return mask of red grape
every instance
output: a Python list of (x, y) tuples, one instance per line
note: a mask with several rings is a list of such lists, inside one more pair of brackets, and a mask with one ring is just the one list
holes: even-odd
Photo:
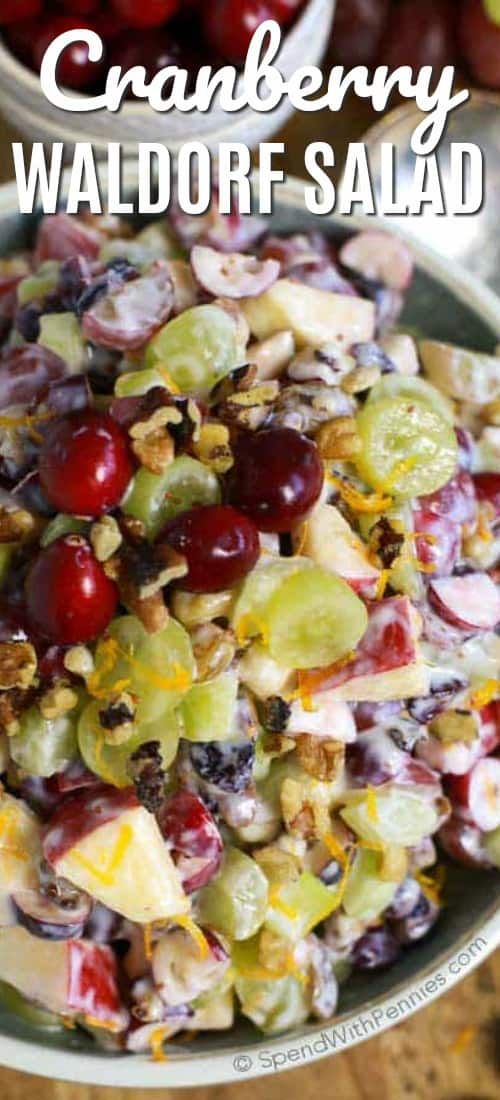
[(297, 431), (287, 428), (277, 428), (243, 436), (238, 441), (235, 448), (235, 464), (232, 472), (231, 487), (232, 503), (252, 518), (261, 531), (286, 532), (309, 512), (321, 493), (323, 482), (323, 468), (315, 444)]
[(500, 25), (489, 19), (482, 0), (463, 0), (458, 21), (459, 42), (466, 62), (471, 73), (480, 84), (496, 89), (500, 89)]
[(412, 0), (403, 0), (400, 4), (393, 7), (381, 47), (379, 63), (388, 65), (390, 69), (405, 65), (417, 70), (425, 65), (432, 66), (438, 73), (445, 65), (454, 63), (456, 53), (454, 5), (448, 0), (419, 0), (418, 5)]
[(282, 27), (288, 26), (294, 19), (300, 10), (304, 5), (304, 0), (269, 0), (272, 14), (271, 17), (277, 20)]
[(160, 536), (160, 540), (168, 543), (187, 559), (189, 571), (181, 582), (187, 590), (198, 592), (214, 592), (230, 587), (242, 579), (256, 564), (259, 554), (259, 541), (257, 529), (248, 518), (229, 506), (216, 505), (196, 507), (181, 514), (167, 524)]
[[(59, 59), (57, 70), (58, 79), (61, 84), (77, 89), (83, 89), (96, 82), (105, 71), (105, 63), (103, 58), (100, 62), (94, 63), (89, 60), (89, 48), (85, 42), (75, 42), (64, 50)], [(64, 32), (82, 29), (82, 19), (62, 15), (50, 17), (41, 24), (38, 38), (34, 46), (34, 58), (38, 68), (40, 68), (46, 50), (53, 40)], [(87, 29), (96, 29), (87, 19), (85, 23)]]
[[(141, 65), (145, 67), (147, 80), (151, 81), (158, 72), (169, 66), (177, 66), (191, 71), (195, 66), (195, 56), (166, 30), (158, 31), (150, 30), (141, 32), (126, 30), (117, 35), (112, 42), (111, 51), (111, 64), (120, 66), (124, 72), (136, 66)], [(128, 95), (134, 95), (130, 89)]]
[(491, 508), (494, 521), (500, 517), (500, 473), (492, 472), (481, 472), (474, 475), (474, 484), (477, 497), (480, 502), (489, 504)]
[(70, 15), (74, 16), (94, 14), (101, 7), (101, 0), (55, 0), (58, 4), (67, 10)]
[(359, 65), (375, 66), (377, 55), (389, 15), (389, 0), (337, 0), (337, 5), (332, 37), (331, 54), (333, 60), (349, 69)]
[(145, 28), (159, 26), (164, 23), (177, 13), (181, 6), (181, 0), (111, 0), (112, 6), (123, 21), (125, 26)]
[(119, 504), (133, 473), (126, 434), (109, 415), (92, 411), (85, 411), (72, 414), (58, 420), (49, 428), (40, 453), (39, 468), (41, 485), (49, 501), (62, 512), (84, 516), (96, 517)]
[(216, 55), (235, 64), (240, 64), (244, 62), (253, 34), (259, 25), (266, 20), (274, 18), (272, 0), (215, 0), (209, 4), (205, 13), (203, 25), (207, 42)]
[(43, 0), (1, 0), (0, 7), (0, 25), (6, 25), (35, 17), (39, 15), (42, 9)]
[(33, 628), (47, 639), (58, 645), (72, 645), (93, 640), (105, 631), (115, 612), (118, 601), (117, 587), (106, 575), (87, 541), (77, 536), (67, 536), (54, 541), (38, 555), (28, 575), (26, 583), (26, 601), (29, 618)]

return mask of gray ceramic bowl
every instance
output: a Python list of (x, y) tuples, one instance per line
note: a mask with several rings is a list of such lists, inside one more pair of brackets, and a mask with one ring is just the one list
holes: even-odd
[[(446, 905), (438, 926), (429, 938), (408, 951), (390, 971), (376, 975), (356, 976), (342, 988), (339, 1014), (329, 1025), (312, 1024), (280, 1037), (265, 1038), (243, 1021), (229, 1033), (199, 1035), (197, 1040), (171, 1047), (167, 1063), (154, 1062), (144, 1056), (114, 1055), (101, 1052), (83, 1033), (68, 1031), (57, 1035), (38, 1032), (9, 1014), (0, 1012), (0, 1064), (49, 1077), (102, 1085), (141, 1088), (203, 1085), (240, 1080), (307, 1063), (322, 1056), (345, 1049), (396, 1024), (452, 986), (489, 955), (500, 944), (500, 894), (498, 873), (473, 872), (450, 864), (447, 880)], [(434, 338), (453, 341), (486, 351), (492, 351), (500, 336), (500, 303), (493, 294), (469, 277), (464, 271), (414, 243), (418, 268), (403, 320)], [(302, 183), (291, 181), (281, 190), (276, 212), (269, 224), (279, 231), (320, 228), (339, 241), (361, 225), (374, 225), (374, 219), (317, 219), (304, 213)], [(15, 187), (0, 188), (0, 254), (27, 244), (33, 234), (35, 219), (18, 215)], [(133, 191), (133, 171), (126, 178)]]

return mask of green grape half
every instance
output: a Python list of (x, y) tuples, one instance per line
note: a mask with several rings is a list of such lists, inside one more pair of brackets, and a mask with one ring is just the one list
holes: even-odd
[(390, 905), (396, 892), (398, 883), (383, 881), (379, 872), (380, 857), (378, 853), (364, 849), (358, 849), (353, 864), (348, 876), (347, 883), (342, 902), (343, 907), (348, 916), (363, 920), (373, 920)]
[(254, 570), (245, 579), (235, 603), (232, 618), (232, 625), (242, 641), (261, 634), (265, 636), (267, 632), (265, 611), (270, 598), (279, 588), (283, 581), (294, 574), (312, 567), (310, 559), (298, 557), (262, 559)]
[(417, 845), (424, 838), (434, 833), (438, 823), (437, 812), (430, 800), (393, 785), (373, 793), (369, 791), (357, 791), (348, 796), (348, 804), (341, 811), (341, 816), (348, 826), (363, 840), (380, 844), (392, 844), (407, 847)]
[(163, 474), (155, 475), (143, 467), (136, 473), (126, 498), (122, 505), (123, 512), (143, 522), (148, 538), (155, 538), (166, 523), (176, 515), (197, 505), (210, 505), (219, 503), (221, 496), (220, 484), (214, 472), (197, 460), (187, 455), (182, 455), (175, 459)]
[(433, 385), (420, 376), (407, 376), (396, 373), (390, 373), (382, 377), (372, 388), (369, 392), (366, 403), (370, 405), (382, 399), (391, 398), (415, 399), (425, 403), (442, 417), (446, 421), (453, 424), (455, 419), (453, 404), (448, 398)]
[(348, 585), (335, 575), (319, 567), (314, 567), (308, 570), (295, 573), (283, 581), (266, 605), (263, 616), (267, 627), (267, 640), (270, 653), (276, 662), (284, 667), (302, 669), (322, 667), (334, 662), (355, 648), (366, 629), (368, 620), (365, 606)]
[(168, 387), (172, 382), (183, 393), (206, 397), (218, 381), (225, 377), (231, 370), (243, 362), (244, 352), (237, 322), (228, 312), (216, 305), (203, 305), (187, 310), (161, 328), (147, 346), (145, 364), (147, 369), (156, 369)]
[(265, 923), (267, 927), (277, 934), (294, 942), (303, 938), (332, 913), (340, 905), (341, 895), (339, 890), (333, 890), (322, 883), (318, 877), (305, 871), (297, 880), (286, 884), (272, 891), (270, 904)]
[(65, 1030), (62, 1019), (56, 1015), (32, 1003), (13, 987), (2, 981), (0, 985), (0, 1008), (18, 1017), (26, 1024), (46, 1030), (63, 1032)]
[(208, 885), (201, 889), (198, 896), (198, 909), (201, 922), (212, 926), (234, 940), (246, 940), (254, 935), (265, 920), (268, 902), (268, 882), (258, 864), (248, 855), (234, 847), (228, 847), (225, 852), (221, 869)]
[(292, 974), (284, 974), (269, 972), (269, 978), (266, 978), (266, 970), (260, 962), (258, 936), (251, 940), (234, 945), (232, 955), (232, 968), (235, 973), (235, 988), (240, 1004), (242, 1013), (258, 1027), (260, 1031), (269, 1034), (278, 1033), (299, 1026), (305, 1022), (310, 1014), (311, 1000), (309, 983)]
[(16, 764), (30, 774), (47, 778), (64, 769), (77, 755), (77, 725), (79, 708), (53, 720), (44, 719), (38, 707), (33, 706), (20, 717), (20, 732), (9, 739), (10, 755)]
[(232, 668), (210, 681), (193, 685), (183, 700), (181, 711), (184, 724), (184, 737), (194, 742), (206, 742), (231, 738), (235, 733), (235, 715), (238, 687), (238, 675)]
[(362, 445), (362, 449), (356, 459), (357, 469), (363, 479), (376, 490), (404, 499), (430, 494), (446, 483), (452, 476), (456, 468), (458, 456), (458, 444), (452, 425), (426, 403), (414, 397), (396, 397), (382, 399), (365, 405), (357, 417), (357, 426)]
[(163, 630), (153, 635), (148, 634), (135, 616), (129, 615), (113, 621), (107, 632), (107, 636), (98, 643), (95, 659), (95, 671), (89, 683), (89, 690), (96, 698), (105, 700), (121, 691), (127, 691), (138, 697), (135, 720), (139, 726), (153, 722), (177, 706), (192, 685), (195, 673), (195, 664), (189, 635), (180, 624), (171, 618)]
[(159, 742), (163, 767), (166, 771), (176, 757), (182, 726), (177, 712), (168, 712), (153, 722), (140, 726), (135, 725), (130, 738), (123, 744), (114, 746), (106, 743), (99, 716), (102, 705), (97, 702), (92, 702), (86, 707), (81, 716), (78, 728), (78, 744), (82, 757), (88, 768), (106, 782), (120, 788), (128, 787), (131, 781), (128, 769), (129, 758), (141, 745), (151, 741)]

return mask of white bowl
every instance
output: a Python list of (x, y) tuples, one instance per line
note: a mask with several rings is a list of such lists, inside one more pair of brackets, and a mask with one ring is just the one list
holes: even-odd
[[(69, 1030), (57, 1038), (35, 1030), (8, 1013), (0, 1011), (0, 1064), (55, 1079), (142, 1089), (216, 1084), (248, 1079), (271, 1072), (271, 1059), (276, 1058), (276, 1070), (304, 1065), (330, 1053), (341, 1052), (372, 1035), (383, 1032), (451, 988), (500, 945), (500, 897), (498, 872), (480, 872), (449, 864), (447, 880), (447, 904), (432, 935), (408, 950), (392, 969), (376, 974), (356, 975), (341, 989), (340, 1012), (329, 1024), (312, 1023), (278, 1037), (264, 1037), (242, 1020), (228, 1033), (207, 1033), (180, 1045), (170, 1044), (168, 1063), (155, 1062), (145, 1055), (110, 1055), (97, 1048), (84, 1034)], [(500, 303), (494, 294), (453, 263), (444, 260), (419, 243), (412, 243), (418, 267), (403, 320), (420, 328), (434, 338), (454, 341), (491, 352), (500, 337)], [(341, 218), (317, 219), (303, 211), (303, 183), (291, 179), (280, 191), (271, 225), (278, 231), (319, 228), (340, 240), (357, 228), (373, 228), (374, 218)], [(0, 254), (27, 244), (34, 228), (34, 219), (19, 216), (15, 185), (0, 187)], [(132, 196), (137, 186), (136, 169), (124, 170), (124, 185)]]
[[(232, 116), (216, 108), (204, 114), (196, 112), (191, 114), (156, 114), (147, 103), (126, 102), (116, 115), (105, 110), (74, 115), (56, 108), (43, 96), (38, 76), (18, 61), (0, 38), (0, 102), (10, 123), (29, 139), (46, 142), (63, 141), (69, 150), (75, 141), (92, 142), (96, 153), (104, 153), (109, 141), (121, 143), (125, 155), (134, 156), (138, 141), (163, 141), (173, 153), (180, 145), (192, 139), (200, 140), (213, 150), (220, 141), (240, 141), (253, 148), (281, 128), (293, 112), (287, 97), (277, 110), (267, 113), (259, 113), (248, 108)], [(328, 42), (336, 0), (309, 0), (302, 13), (285, 36), (277, 63), (286, 80), (302, 65), (316, 65), (321, 61)]]

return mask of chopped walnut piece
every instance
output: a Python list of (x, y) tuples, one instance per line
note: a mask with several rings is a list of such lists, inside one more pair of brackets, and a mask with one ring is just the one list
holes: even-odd
[(78, 695), (75, 691), (62, 682), (51, 687), (38, 701), (38, 705), (43, 718), (47, 720), (53, 720), (67, 714), (77, 706), (79, 700)]
[(327, 833), (331, 825), (328, 803), (323, 792), (312, 787), (310, 781), (306, 783), (287, 777), (281, 786), (280, 797), (282, 815), (287, 831), (309, 839), (316, 838)]
[(187, 573), (187, 561), (167, 544), (159, 544), (152, 546), (144, 542), (137, 545), (123, 544), (118, 554), (105, 563), (104, 568), (107, 575), (117, 583), (124, 603), (133, 613), (137, 615), (148, 633), (155, 633), (164, 627), (168, 619), (168, 613), (163, 596), (162, 589), (174, 580), (178, 579)]
[(321, 425), (315, 437), (320, 455), (324, 460), (340, 459), (345, 460), (354, 457), (361, 449), (361, 440), (358, 434), (354, 417), (346, 416), (340, 416)]
[(361, 366), (355, 368), (346, 375), (342, 380), (341, 387), (344, 392), (350, 395), (356, 395), (364, 392), (372, 388), (381, 379), (381, 371), (379, 367), (375, 366)]
[(404, 534), (395, 530), (395, 529), (387, 518), (383, 515), (370, 530), (369, 539), (369, 545), (371, 553), (377, 556), (383, 568), (389, 569), (400, 556), (405, 542)]
[(291, 714), (291, 705), (284, 699), (281, 696), (275, 695), (267, 698), (262, 705), (262, 722), (266, 729), (272, 732), (281, 733), (286, 730)]
[(19, 732), (19, 718), (34, 702), (36, 695), (35, 689), (22, 690), (14, 687), (14, 689), (0, 693), (0, 732), (6, 733), (8, 737), (13, 736)]
[(214, 422), (207, 422), (201, 427), (198, 440), (193, 446), (194, 454), (203, 464), (209, 466), (216, 474), (224, 474), (233, 466), (234, 460), (230, 444), (230, 433), (226, 425)]
[(226, 401), (229, 397), (235, 394), (249, 389), (257, 381), (257, 369), (252, 363), (246, 363), (243, 365), (235, 368), (215, 385), (211, 392), (211, 400), (213, 404), (219, 404)]
[(39, 523), (31, 513), (23, 509), (0, 507), (0, 544), (6, 544), (14, 542), (18, 542), (29, 538), (36, 534), (39, 528)]
[(242, 428), (246, 428), (253, 431), (258, 429), (266, 420), (271, 408), (279, 395), (280, 386), (278, 380), (263, 382), (231, 395), (218, 407), (218, 413), (221, 419)]
[(123, 692), (109, 703), (107, 707), (99, 711), (99, 719), (100, 725), (105, 732), (104, 739), (107, 744), (114, 745), (120, 745), (126, 743), (130, 738), (134, 729), (135, 705), (134, 700), (130, 694)]
[(258, 953), (258, 958), (261, 965), (270, 971), (285, 972), (290, 958), (291, 949), (289, 941), (270, 930), (271, 929), (263, 928), (259, 936)]
[(159, 741), (151, 741), (143, 744), (130, 756), (128, 767), (128, 771), (136, 790), (137, 797), (149, 812), (154, 813), (158, 811), (161, 806), (165, 796), (165, 782), (166, 774), (163, 767), (160, 745)]
[(253, 857), (270, 880), (280, 885), (295, 881), (299, 878), (301, 871), (301, 863), (291, 852), (285, 851), (276, 845), (272, 844), (253, 852)]
[(197, 681), (203, 681), (210, 680), (226, 671), (233, 662), (236, 651), (236, 640), (232, 630), (220, 627), (214, 623), (199, 624), (191, 633), (191, 641), (197, 668)]
[(153, 474), (162, 474), (172, 462), (175, 455), (175, 447), (174, 440), (168, 429), (168, 425), (182, 423), (182, 412), (174, 406), (159, 407), (147, 420), (140, 420), (134, 423), (129, 430), (132, 441), (132, 449), (141, 464)]
[(66, 653), (64, 657), (64, 666), (68, 672), (81, 677), (85, 680), (91, 675), (94, 669), (94, 660), (91, 652), (85, 645), (78, 645), (70, 648)]
[(34, 647), (29, 642), (1, 642), (0, 647), (0, 690), (7, 690), (14, 688), (27, 689), (33, 682), (37, 668), (37, 659)]
[(275, 758), (286, 754), (295, 750), (296, 744), (294, 739), (286, 736), (282, 733), (272, 732), (265, 735), (263, 746), (265, 754)]
[(97, 522), (93, 524), (90, 533), (90, 541), (94, 550), (95, 555), (98, 561), (102, 562), (106, 561), (113, 556), (119, 548), (122, 542), (122, 535), (117, 522), (114, 517), (105, 515), (100, 518)]
[(311, 777), (324, 781), (332, 781), (339, 777), (343, 769), (345, 760), (345, 744), (339, 741), (320, 738), (306, 733), (298, 735), (295, 739), (297, 753), (302, 767)]
[[(8, 738), (4, 733), (0, 733), (0, 775), (4, 774), (8, 769), (10, 758)], [(0, 790), (2, 789), (0, 784)]]
[(172, 611), (176, 618), (185, 626), (190, 629), (218, 618), (227, 618), (230, 614), (234, 598), (234, 592), (228, 590), (215, 593), (202, 594), (192, 593), (176, 589), (173, 594), (172, 603)]

